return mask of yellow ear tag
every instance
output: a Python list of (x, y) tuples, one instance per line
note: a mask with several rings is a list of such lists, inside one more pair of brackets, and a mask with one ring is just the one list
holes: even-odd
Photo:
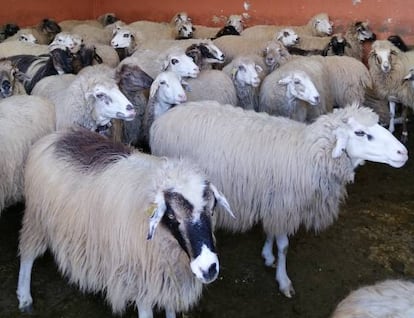
[(233, 68), (231, 72), (232, 79), (233, 78), (235, 78), (237, 72), (237, 68)]
[(152, 203), (148, 208), (146, 211), (146, 214), (150, 216), (151, 218), (155, 212), (155, 211), (157, 207), (158, 206), (154, 203)]

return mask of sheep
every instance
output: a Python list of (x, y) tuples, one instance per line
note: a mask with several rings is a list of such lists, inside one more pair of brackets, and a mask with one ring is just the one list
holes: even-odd
[(236, 29), (235, 27), (230, 25), (226, 25), (218, 31), (214, 38), (212, 38), (213, 40), (222, 36), (231, 35), (240, 35), (240, 34)]
[(289, 28), (283, 28), (283, 29), (279, 31), (276, 35), (274, 39), (281, 42), (285, 47), (289, 47), (298, 44), (300, 39), (296, 32), (293, 29)]
[[(46, 95), (55, 103), (56, 109), (56, 129), (60, 130), (68, 127), (79, 126), (83, 127), (92, 131), (105, 132), (112, 118), (122, 119), (127, 121), (132, 120), (135, 116), (134, 108), (128, 100), (120, 91), (115, 80), (115, 70), (103, 64), (99, 65), (86, 67), (76, 76), (67, 88), (55, 91), (54, 93), (46, 93)], [(42, 96), (44, 93), (39, 92)]]
[(141, 133), (144, 114), (146, 106), (148, 102), (148, 91), (151, 86), (153, 79), (141, 69), (133, 58), (131, 58), (126, 61), (121, 62), (116, 71), (116, 80), (121, 91), (131, 102), (134, 107), (136, 113), (135, 118), (131, 121), (113, 120), (112, 131), (111, 135), (114, 140), (123, 142), (123, 143), (137, 147), (139, 144)]
[(392, 35), (387, 38), (388, 42), (389, 41), (397, 47), (403, 52), (406, 52), (412, 50), (413, 47), (411, 45), (407, 45), (402, 38), (398, 35)]
[(25, 79), (25, 75), (16, 68), (10, 61), (6, 60), (0, 60), (0, 99), (6, 98), (15, 95), (26, 94), (26, 92), (22, 82)]
[(42, 44), (50, 44), (53, 40), (56, 34), (60, 33), (62, 31), (60, 27), (54, 20), (48, 19), (43, 19), (38, 25), (33, 27), (29, 28), (20, 29), (17, 33), (10, 37), (4, 41), (14, 41), (19, 39), (21, 36), (30, 38), (32, 42), (33, 36), (35, 40), (35, 43)]
[(30, 311), (33, 302), (30, 290), (32, 266), (35, 260), (49, 248), (54, 255), (60, 271), (84, 292), (103, 292), (114, 313), (121, 313), (131, 304), (137, 307), (139, 317), (153, 318), (152, 308), (165, 309), (167, 317), (176, 318), (176, 312), (186, 311), (197, 303), (201, 296), (203, 284), (209, 284), (219, 276), (219, 262), (213, 237), (212, 214), (216, 202), (233, 214), (226, 199), (196, 166), (183, 160), (167, 159), (144, 154), (109, 140), (95, 133), (84, 130), (72, 130), (50, 134), (37, 143), (29, 154), (25, 175), (26, 206), (19, 242), (20, 266), (17, 293), (20, 311)]
[(364, 51), (363, 48), (363, 43), (367, 41), (376, 41), (376, 35), (370, 28), (368, 22), (357, 21), (348, 28), (344, 36), (347, 41), (349, 45), (345, 50), (345, 55), (353, 57), (359, 60), (362, 60)]
[(47, 76), (68, 73), (73, 73), (73, 56), (68, 48), (57, 48), (50, 51), (48, 55), (37, 56), (31, 55), (17, 55), (8, 57), (7, 60), (10, 60), (19, 70), (25, 74), (25, 78), (23, 82), (24, 88), (29, 95), (36, 83), (41, 79)]
[(6, 39), (11, 36), (15, 34), (19, 31), (20, 27), (16, 24), (12, 23), (7, 23), (0, 28), (0, 42), (4, 41)]
[[(410, 84), (403, 80), (404, 76), (408, 73), (410, 68), (414, 65), (414, 52), (402, 52), (395, 46), (387, 40), (378, 40), (373, 43), (369, 56), (368, 61), (369, 70), (373, 81), (374, 87), (380, 99), (389, 99), (390, 116), (389, 129), (392, 133), (395, 129), (394, 123), (395, 111), (395, 104), (399, 102), (408, 107), (413, 107), (414, 103), (414, 96), (413, 89)], [(409, 132), (405, 132), (405, 139)]]
[(55, 131), (55, 116), (54, 105), (49, 101), (41, 97), (25, 95), (15, 95), (4, 99), (0, 99), (0, 137), (2, 145), (0, 149), (0, 213), (4, 208), (16, 203), (23, 201), (24, 197), (23, 190), (24, 182), (23, 173), (27, 155), (32, 144), (43, 136)]
[(225, 59), (223, 65), (224, 66), (230, 63), (236, 56), (243, 55), (252, 55), (254, 54), (261, 55), (262, 51), (265, 46), (266, 40), (259, 38), (258, 39), (252, 38), (244, 38), (243, 36), (230, 35), (213, 39), (213, 43), (224, 53)]
[(323, 62), (317, 59), (301, 57), (290, 61), (281, 66), (265, 77), (260, 88), (259, 99), (259, 107), (257, 111), (266, 112), (272, 115), (288, 117), (298, 121), (305, 121), (310, 122), (316, 119), (320, 115), (332, 110), (333, 98), (330, 91), (327, 87), (330, 85), (329, 80), (329, 74)]
[(190, 45), (185, 51), (185, 54), (193, 59), (194, 63), (198, 66), (200, 70), (211, 69), (213, 65), (222, 64), (225, 60), (225, 56), (221, 50), (211, 42), (202, 42)]
[[(127, 27), (132, 30), (136, 30), (141, 33), (143, 38), (143, 42), (148, 40), (151, 41), (164, 39), (168, 39), (172, 40), (177, 38), (179, 36), (178, 33), (179, 28), (176, 28), (176, 26), (165, 22), (156, 22), (144, 20), (139, 20), (141, 21), (136, 21), (128, 24)], [(188, 22), (187, 25), (192, 23)], [(192, 25), (191, 28), (192, 31)]]
[(322, 37), (327, 36), (332, 34), (332, 23), (326, 13), (319, 13), (311, 18), (306, 25), (300, 26), (289, 26), (267, 25), (258, 25), (246, 28), (240, 35), (246, 38), (253, 38), (260, 39), (266, 41), (273, 39), (276, 33), (282, 29), (287, 27), (293, 30), (301, 37), (307, 35)]
[(102, 27), (118, 22), (119, 20), (114, 13), (105, 13), (97, 18), (96, 20), (65, 20), (58, 23), (62, 30), (62, 31), (71, 32), (74, 27), (81, 24), (88, 24), (92, 26), (101, 27)]
[(171, 71), (163, 71), (154, 80), (151, 85), (148, 102), (145, 108), (141, 126), (142, 128), (140, 135), (134, 137), (139, 140), (137, 146), (147, 152), (149, 148), (149, 134), (150, 128), (155, 119), (161, 116), (171, 108), (186, 101), (187, 100), (187, 96), (182, 86), (180, 77), (175, 73)]
[(217, 27), (213, 27), (201, 25), (195, 25), (194, 28), (193, 38), (206, 39), (212, 39), (218, 37), (217, 35), (225, 28), (229, 26), (234, 27), (235, 31), (240, 35), (244, 28), (243, 21), (243, 17), (240, 15), (233, 14), (235, 15), (230, 15), (227, 19), (223, 28)]
[(126, 57), (132, 55), (134, 51), (138, 48), (139, 45), (142, 40), (142, 36), (138, 32), (127, 27), (119, 27), (114, 30), (112, 38), (110, 43), (112, 47), (116, 49), (118, 53), (122, 52), (122, 58), (120, 54), (120, 58), (121, 60)]
[(399, 279), (388, 279), (368, 286), (364, 286), (352, 292), (343, 300), (339, 303), (331, 317), (332, 318), (354, 318), (365, 317), (386, 318), (390, 317), (401, 318), (409, 318), (414, 316), (414, 281)]
[[(365, 91), (373, 86), (372, 79), (368, 69), (362, 62), (354, 58), (346, 56), (325, 56), (327, 57), (315, 56), (302, 59), (298, 57), (294, 58), (286, 50), (281, 47), (281, 44), (276, 42), (271, 45), (269, 44), (264, 53), (266, 65), (272, 70), (277, 67), (286, 63), (292, 63), (288, 61), (299, 59), (303, 65), (299, 65), (297, 60), (294, 64), (297, 69), (307, 67), (308, 63), (316, 63), (310, 61), (317, 61), (323, 64), (326, 74), (327, 78), (323, 84), (318, 86), (318, 91), (322, 91), (331, 96), (325, 104), (337, 107), (342, 107), (348, 104), (355, 102), (361, 103), (365, 97)], [(272, 101), (265, 101), (266, 108), (272, 109)], [(308, 68), (308, 72), (312, 72), (315, 74), (313, 78), (317, 78), (321, 76), (314, 73), (316, 71)], [(329, 111), (331, 107), (325, 108), (325, 111)], [(266, 92), (264, 96), (270, 96)], [(275, 74), (270, 77), (275, 77)]]
[(276, 276), (280, 291), (289, 298), (294, 294), (293, 286), (286, 272), (286, 256), (288, 245), (288, 236), (294, 234), (302, 224), (309, 230), (321, 231), (334, 222), (338, 215), (340, 203), (346, 198), (346, 184), (353, 181), (355, 168), (366, 160), (384, 163), (397, 168), (403, 166), (408, 158), (407, 149), (386, 129), (377, 124), (378, 116), (370, 108), (354, 105), (320, 116), (310, 125), (282, 117), (276, 117), (210, 101), (183, 104), (175, 107), (153, 122), (150, 133), (150, 144), (153, 155), (188, 158), (202, 167), (228, 198), (231, 206), (238, 214), (233, 222), (218, 213), (216, 220), (218, 227), (234, 231), (247, 231), (260, 221), (267, 236), (262, 252), (266, 265), (271, 266), (275, 259), (272, 252), (273, 241), (276, 237), (278, 252)]
[(173, 71), (181, 77), (190, 77), (194, 78), (198, 76), (200, 70), (190, 57), (186, 55), (184, 50), (173, 48), (161, 53), (159, 51), (148, 49), (140, 49), (134, 52), (133, 56), (138, 62), (139, 60), (138, 66), (151, 77), (154, 78), (163, 71), (169, 70)]
[(345, 37), (341, 34), (336, 34), (329, 37), (301, 36), (298, 44), (294, 46), (288, 47), (288, 51), (292, 54), (305, 55), (321, 55), (325, 56), (330, 55), (345, 55), (346, 48), (350, 48), (351, 47), (349, 43)]
[(254, 58), (247, 56), (241, 56), (236, 58), (229, 64), (223, 68), (223, 72), (230, 76), (236, 89), (236, 93), (238, 98), (237, 105), (245, 109), (249, 109), (256, 110), (258, 107), (259, 86), (261, 82), (260, 76), (263, 71), (262, 67), (255, 62)]
[(263, 59), (267, 73), (268, 74), (275, 70), (277, 68), (294, 58), (289, 52), (287, 48), (283, 44), (280, 40), (272, 40), (266, 42), (263, 47), (262, 53)]

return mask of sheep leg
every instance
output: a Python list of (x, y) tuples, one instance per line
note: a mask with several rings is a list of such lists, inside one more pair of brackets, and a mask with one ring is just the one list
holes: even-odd
[(138, 305), (138, 318), (153, 318), (153, 314), (152, 307), (150, 306)]
[(407, 106), (403, 106), (403, 109), (401, 117), (402, 117), (402, 129), (401, 142), (405, 144), (408, 142), (408, 135), (407, 118), (408, 108)]
[(394, 122), (395, 116), (395, 111), (396, 103), (392, 101), (389, 101), (390, 120), (389, 125), (389, 130), (392, 134), (394, 132), (395, 128)]
[(30, 289), (32, 268), (35, 258), (34, 256), (30, 257), (21, 258), (20, 264), (19, 275), (18, 280), (17, 295), (19, 306), (20, 311), (25, 312), (32, 313), (32, 304), (33, 302)]
[(286, 297), (291, 298), (295, 293), (292, 283), (287, 274), (286, 265), (286, 259), (289, 242), (287, 235), (284, 234), (276, 236), (276, 242), (278, 250), (278, 256), (276, 272), (276, 279), (279, 285), (279, 289)]
[(271, 235), (267, 234), (266, 240), (264, 245), (262, 249), (262, 253), (261, 254), (265, 261), (265, 265), (275, 267), (275, 258), (273, 253), (273, 249), (274, 235)]
[(175, 310), (169, 309), (167, 309), (165, 310), (166, 318), (176, 318), (176, 315)]

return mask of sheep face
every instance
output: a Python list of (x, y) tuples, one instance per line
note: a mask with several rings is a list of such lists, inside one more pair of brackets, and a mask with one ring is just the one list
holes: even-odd
[(315, 33), (320, 35), (322, 36), (331, 35), (333, 31), (333, 24), (329, 19), (328, 17), (318, 17), (314, 19), (313, 23), (313, 27), (315, 31)]
[(87, 93), (87, 97), (93, 99), (93, 113), (98, 125), (103, 126), (107, 124), (112, 118), (125, 120), (130, 121), (134, 119), (136, 114), (133, 106), (130, 102), (121, 92), (115, 84), (113, 86), (100, 84), (93, 85), (91, 92)]
[(230, 15), (226, 23), (226, 26), (233, 26), (240, 35), (244, 28), (243, 21), (243, 19), (241, 15)]
[(304, 72), (300, 71), (296, 71), (279, 80), (278, 83), (280, 85), (285, 85), (288, 97), (292, 98), (296, 98), (304, 101), (314, 106), (318, 105), (320, 102), (320, 96), (318, 91), (309, 76)]
[(232, 71), (232, 75), (233, 79), (234, 79), (243, 86), (249, 85), (254, 87), (258, 87), (260, 84), (261, 80), (259, 76), (259, 75), (263, 70), (259, 65), (252, 63), (246, 63), (236, 66)]
[(370, 40), (375, 41), (376, 39), (376, 35), (369, 27), (368, 23), (366, 22), (356, 22), (355, 24), (357, 36), (359, 41), (361, 42)]
[(327, 50), (331, 49), (334, 55), (343, 56), (345, 53), (345, 49), (346, 47), (351, 48), (351, 46), (345, 38), (340, 35), (335, 35), (334, 37), (333, 35), (327, 46), (326, 50)]
[(268, 69), (273, 69), (279, 65), (284, 64), (284, 62), (288, 59), (290, 54), (289, 53), (283, 44), (279, 41), (271, 41), (269, 42), (268, 42), (264, 50), (263, 51), (263, 55), (265, 64), (270, 68)]
[(5, 70), (1, 70), (0, 73), (0, 98), (5, 98), (10, 97), (13, 93), (12, 84), (14, 81), (13, 75)]
[(343, 126), (336, 129), (334, 133), (337, 139), (335, 147), (332, 154), (334, 158), (339, 157), (344, 151), (350, 157), (355, 167), (367, 160), (375, 162), (384, 163), (396, 168), (402, 167), (408, 159), (408, 152), (405, 146), (394, 137), (392, 133), (377, 123), (368, 122), (362, 123), (355, 118), (350, 117)]
[(388, 47), (376, 47), (374, 43), (372, 50), (370, 54), (370, 59), (374, 59), (376, 64), (378, 65), (382, 72), (386, 74), (390, 72), (392, 70), (393, 60), (393, 56), (395, 56), (399, 53), (397, 48), (395, 46), (395, 49)]
[(209, 63), (224, 63), (225, 59), (225, 56), (223, 52), (215, 45), (211, 42), (206, 42), (208, 43), (200, 43), (199, 48), (202, 54), (204, 62)]
[(49, 48), (56, 46), (56, 45), (61, 46), (67, 47), (70, 51), (72, 53), (76, 53), (78, 52), (80, 48), (80, 44), (79, 44), (77, 39), (75, 43), (75, 40), (72, 34), (62, 32), (57, 34), (52, 42), (50, 43)]
[(194, 63), (193, 59), (185, 54), (170, 54), (164, 62), (162, 71), (171, 71), (175, 73), (181, 77), (187, 77), (196, 78), (200, 72), (199, 67)]
[(177, 35), (177, 39), (188, 39), (193, 37), (193, 33), (194, 29), (193, 25), (191, 21), (182, 21), (176, 25)]
[[(176, 105), (186, 101), (187, 97), (181, 83), (181, 79), (177, 75), (176, 73), (170, 71), (166, 71), (159, 74), (154, 81), (151, 86), (150, 91), (150, 98), (156, 98), (159, 105), (166, 105), (169, 109), (172, 105)], [(155, 117), (166, 111), (166, 109), (155, 109)]]
[(36, 44), (34, 43), (38, 43), (37, 39), (36, 38), (33, 34), (27, 33), (21, 33), (18, 38), (18, 41), (29, 43)]
[(300, 39), (296, 32), (293, 30), (289, 28), (284, 28), (286, 29), (283, 29), (277, 33), (275, 38), (279, 41), (286, 47), (293, 46), (299, 43)]
[(114, 33), (111, 42), (111, 46), (114, 48), (127, 48), (131, 46), (132, 46), (134, 40), (134, 36), (132, 32), (130, 30), (118, 28), (114, 30)]
[(163, 224), (171, 233), (175, 237), (182, 249), (186, 252), (190, 259), (190, 267), (195, 276), (203, 283), (209, 283), (213, 281), (217, 278), (219, 270), (219, 263), (214, 243), (211, 218), (216, 202), (220, 204), (232, 215), (228, 202), (222, 194), (211, 184), (207, 181), (203, 180), (193, 180), (189, 179), (187, 184), (181, 184), (179, 188), (166, 190), (161, 194), (160, 192), (156, 198), (156, 206), (150, 220), (148, 239), (152, 239), (155, 229), (159, 223)]

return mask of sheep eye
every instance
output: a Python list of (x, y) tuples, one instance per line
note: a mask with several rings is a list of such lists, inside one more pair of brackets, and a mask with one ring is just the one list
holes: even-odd
[(97, 93), (96, 96), (98, 99), (103, 99), (105, 95), (104, 93)]
[(179, 62), (178, 59), (174, 58), (171, 60), (172, 65), (173, 64), (174, 65), (178, 63)]
[(361, 137), (365, 135), (365, 132), (363, 131), (355, 131), (355, 135), (359, 137)]
[(129, 38), (130, 35), (128, 34), (124, 34), (123, 37), (125, 38)]
[(294, 85), (295, 83), (296, 85), (300, 84), (300, 80), (298, 79), (294, 79), (293, 83), (294, 81)]
[(163, 79), (161, 82), (160, 80), (160, 85), (165, 85), (166, 83), (165, 79), (164, 81)]

